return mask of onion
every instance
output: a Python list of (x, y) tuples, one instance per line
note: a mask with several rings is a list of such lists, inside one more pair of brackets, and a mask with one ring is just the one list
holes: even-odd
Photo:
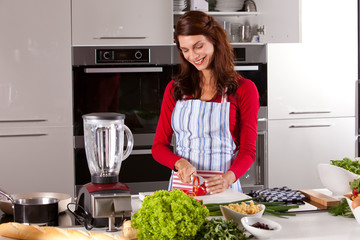
[(135, 228), (131, 227), (131, 220), (124, 220), (122, 227), (122, 231), (125, 238), (126, 237), (130, 239), (137, 239), (136, 234), (137, 236), (138, 230)]

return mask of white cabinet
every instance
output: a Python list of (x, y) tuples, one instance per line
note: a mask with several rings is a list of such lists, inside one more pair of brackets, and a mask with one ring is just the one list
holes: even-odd
[(72, 43), (74, 46), (89, 45), (97, 46), (98, 45), (123, 45), (156, 44), (172, 44), (173, 40), (172, 31), (173, 33), (172, 1), (166, 0), (105, 0), (72, 0)]
[(318, 175), (317, 168), (317, 164), (322, 163), (330, 163), (330, 160), (341, 159), (345, 157), (353, 158), (355, 153), (355, 140), (354, 131), (355, 117), (348, 118), (333, 118), (311, 119), (273, 120), (268, 120), (268, 153), (269, 165), (268, 174), (270, 187), (288, 186), (289, 188), (296, 189), (323, 188)]
[(355, 158), (356, 131), (355, 126), (355, 110), (358, 63), (357, 54), (357, 0), (347, 1), (347, 12), (340, 11), (336, 0), (301, 0), (302, 16), (302, 42), (287, 44), (268, 44), (268, 120), (269, 132), (268, 137), (269, 181), (270, 187), (285, 185), (295, 188), (312, 188), (323, 187), (318, 179), (317, 168), (317, 163), (330, 163), (330, 159)]
[[(347, 2), (348, 7), (346, 12), (339, 11), (336, 0), (319, 0), (315, 1), (303, 0), (302, 5), (303, 12), (302, 23), (302, 44), (268, 44), (268, 63), (269, 119), (321, 117), (355, 116), (355, 89), (357, 78), (357, 59), (358, 55), (357, 46), (357, 0), (351, 0)], [(306, 114), (293, 114), (304, 112)], [(323, 10), (326, 5), (326, 11)]]
[[(271, 43), (296, 43), (301, 41), (301, 9), (300, 0), (255, 0), (257, 11), (255, 12), (225, 12), (211, 11), (206, 12), (214, 17), (222, 26), (224, 21), (227, 21), (233, 23), (250, 24), (252, 28), (252, 34), (257, 34), (257, 29), (265, 31), (259, 34), (260, 44)], [(174, 12), (174, 22), (176, 23), (178, 19), (184, 12)]]
[(4, 190), (13, 193), (40, 192), (54, 192), (67, 193), (73, 195), (74, 191), (73, 148), (71, 139), (72, 131), (72, 127), (24, 127), (14, 124), (11, 126), (0, 125), (0, 149), (2, 157), (1, 162), (0, 178), (1, 186)]
[(72, 84), (71, 61), (71, 0), (0, 0), (0, 113), (0, 151), (2, 155), (0, 174), (1, 187), (10, 193), (36, 191), (52, 191), (73, 194), (74, 190), (74, 177), (72, 149)]

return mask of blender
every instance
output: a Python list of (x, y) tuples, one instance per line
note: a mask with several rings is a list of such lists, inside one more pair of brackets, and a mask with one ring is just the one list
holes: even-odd
[[(124, 123), (125, 115), (118, 113), (92, 113), (84, 115), (83, 114), (85, 147), (87, 161), (91, 176), (91, 182), (84, 185), (79, 191), (76, 202), (75, 216), (80, 217), (86, 228), (90, 229), (93, 227), (108, 227), (108, 231), (115, 231), (125, 218), (130, 218), (132, 209), (130, 190), (127, 185), (118, 181), (118, 177), (120, 170), (122, 161), (126, 159), (132, 151), (133, 145), (133, 136), (130, 130)], [(127, 141), (126, 148), (124, 151), (124, 140), (125, 134)]]

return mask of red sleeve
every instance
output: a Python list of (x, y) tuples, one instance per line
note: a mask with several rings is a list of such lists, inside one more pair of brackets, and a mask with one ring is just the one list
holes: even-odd
[(152, 154), (155, 160), (161, 164), (170, 168), (170, 169), (174, 169), (175, 162), (181, 158), (176, 155), (171, 151), (170, 147), (171, 139), (172, 141), (173, 130), (171, 126), (171, 119), (173, 110), (175, 106), (176, 102), (172, 94), (173, 90), (172, 84), (173, 86), (174, 81), (170, 81), (166, 88), (164, 93), (163, 100), (161, 108), (160, 117), (158, 123), (152, 148)]
[(255, 84), (251, 81), (247, 79), (241, 78), (239, 80), (239, 87), (236, 93), (237, 97), (234, 97), (236, 110), (232, 112), (237, 116), (232, 117), (233, 121), (236, 121), (234, 130), (233, 137), (236, 136), (235, 142), (236, 142), (238, 150), (238, 154), (234, 161), (229, 170), (233, 171), (238, 179), (249, 169), (255, 160), (256, 152), (257, 127), (258, 113), (260, 105), (259, 102), (259, 95)]

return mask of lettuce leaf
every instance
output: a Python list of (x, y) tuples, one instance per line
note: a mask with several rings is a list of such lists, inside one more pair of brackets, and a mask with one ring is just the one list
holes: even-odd
[(137, 236), (139, 240), (145, 239), (147, 240), (156, 239), (156, 240), (160, 239), (164, 240), (169, 239), (194, 239), (197, 233), (207, 217), (209, 216), (209, 211), (202, 204), (192, 197), (188, 196), (181, 190), (176, 189), (171, 191), (160, 190), (149, 196), (145, 197), (141, 208), (132, 216), (132, 227), (137, 228), (139, 232)]

